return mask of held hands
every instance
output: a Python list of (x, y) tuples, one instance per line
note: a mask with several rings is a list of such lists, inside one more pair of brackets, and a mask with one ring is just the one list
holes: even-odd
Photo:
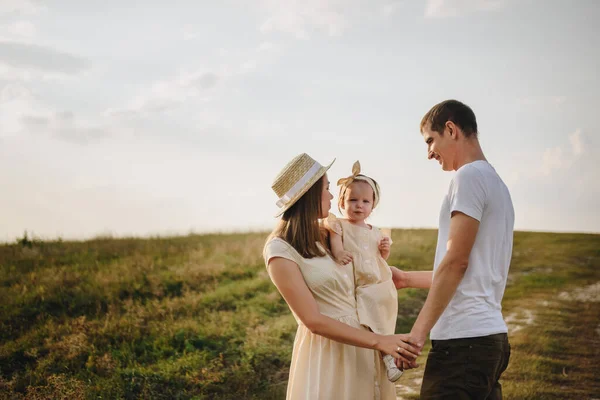
[(408, 362), (402, 361), (398, 359), (394, 359), (394, 360), (396, 367), (403, 371), (405, 371), (409, 369), (413, 369), (419, 367), (419, 365), (415, 362), (417, 361)]
[[(424, 335), (411, 331), (410, 335), (406, 335), (410, 338), (411, 343), (416, 350), (418, 350), (420, 355), (423, 348), (426, 340), (426, 335)], [(407, 361), (400, 359), (396, 359), (394, 360), (397, 367), (402, 370), (406, 370), (415, 368), (419, 367), (416, 361)]]
[(388, 237), (383, 237), (380, 241), (378, 247), (382, 257), (386, 260), (387, 260), (390, 254), (391, 244), (391, 239)]
[(415, 368), (419, 366), (415, 362), (417, 356), (421, 354), (421, 350), (412, 344), (412, 340), (410, 336), (406, 334), (396, 334), (394, 335), (384, 335), (379, 337), (379, 342), (376, 347), (376, 349), (395, 358), (398, 366), (398, 362), (404, 363), (411, 368)]
[(342, 250), (334, 254), (334, 256), (336, 260), (339, 264), (345, 265), (353, 261), (353, 256), (351, 252), (344, 250)]

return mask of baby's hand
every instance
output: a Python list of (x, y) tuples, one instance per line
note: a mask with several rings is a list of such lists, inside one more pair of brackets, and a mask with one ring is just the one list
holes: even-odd
[(343, 265), (345, 265), (353, 261), (353, 256), (351, 252), (344, 250), (336, 254), (335, 257), (337, 262)]
[(378, 248), (379, 248), (382, 257), (387, 260), (390, 254), (391, 244), (391, 239), (388, 237), (383, 237), (380, 241)]

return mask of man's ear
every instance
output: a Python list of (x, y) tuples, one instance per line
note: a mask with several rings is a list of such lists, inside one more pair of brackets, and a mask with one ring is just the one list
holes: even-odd
[(457, 138), (458, 132), (458, 127), (451, 121), (447, 121), (446, 124), (446, 129), (447, 129), (450, 136), (450, 138), (455, 139)]

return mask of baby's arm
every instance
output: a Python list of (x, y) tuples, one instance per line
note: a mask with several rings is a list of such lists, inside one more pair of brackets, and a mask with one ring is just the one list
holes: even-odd
[(337, 262), (341, 263), (341, 264), (345, 265), (352, 261), (352, 253), (345, 250), (344, 251), (342, 236), (338, 234), (333, 231), (330, 231), (330, 242), (332, 253)]
[(389, 257), (391, 249), (391, 241), (389, 237), (383, 237), (380, 241), (379, 246), (379, 250), (382, 257), (383, 258), (387, 261)]
[(323, 220), (323, 224), (325, 228), (329, 233), (329, 237), (332, 255), (338, 263), (345, 265), (351, 262), (353, 258), (351, 253), (345, 250), (343, 244), (343, 232), (342, 227), (340, 223), (335, 216), (336, 215), (330, 213), (327, 218)]

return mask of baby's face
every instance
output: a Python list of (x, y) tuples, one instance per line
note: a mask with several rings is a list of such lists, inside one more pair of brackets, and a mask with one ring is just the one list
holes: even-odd
[(361, 181), (355, 181), (350, 185), (346, 191), (344, 199), (344, 209), (346, 213), (346, 217), (350, 220), (357, 222), (363, 221), (367, 219), (373, 210), (374, 194), (372, 187), (367, 182)]

